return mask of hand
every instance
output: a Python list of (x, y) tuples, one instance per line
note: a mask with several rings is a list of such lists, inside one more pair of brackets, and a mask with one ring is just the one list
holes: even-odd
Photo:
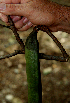
[[(48, 26), (51, 31), (56, 31), (61, 30), (63, 31), (70, 32), (70, 31), (68, 31), (69, 25), (65, 17), (65, 11), (68, 10), (64, 8), (66, 7), (62, 7), (62, 6), (47, 0), (4, 0), (5, 1), (1, 0), (0, 1), (2, 3), (6, 3), (7, 4), (2, 4), (2, 6), (0, 6), (0, 13), (1, 13), (3, 14), (0, 14), (4, 16), (0, 16), (5, 22), (8, 22), (8, 20), (6, 16), (7, 15), (11, 15), (11, 17), (13, 20), (17, 29), (23, 31), (29, 29), (33, 24), (33, 26), (36, 25), (44, 25)], [(5, 6), (3, 11), (2, 9), (1, 11), (1, 7), (2, 7)], [(68, 27), (66, 30), (66, 26), (68, 26)], [(22, 18), (20, 17), (23, 16)], [(15, 15), (17, 16), (14, 16)], [(24, 22), (25, 21), (27, 22)]]
[[(11, 16), (12, 19), (17, 29), (22, 31), (25, 30), (29, 29), (33, 24), (30, 22), (29, 21), (26, 17), (22, 16), (24, 17), (18, 16)], [(17, 0), (11, 0), (13, 1), (9, 0), (3, 0), (5, 1), (1, 0), (3, 1), (0, 0), (0, 3), (4, 3), (2, 5), (1, 8), (4, 4), (5, 3), (9, 4), (14, 3), (12, 4), (17, 4), (21, 3), (21, 0), (20, 1), (19, 3), (19, 0), (15, 1)], [(0, 13), (0, 18), (7, 24), (8, 24), (7, 21), (8, 23), (8, 18), (7, 17), (4, 13)], [(21, 27), (22, 29), (20, 29)], [(0, 10), (1, 10), (1, 9), (0, 8)], [(23, 27), (24, 28), (22, 28), (22, 27)]]

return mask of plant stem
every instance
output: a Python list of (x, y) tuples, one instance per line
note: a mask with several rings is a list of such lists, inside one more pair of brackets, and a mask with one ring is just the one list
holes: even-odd
[(37, 39), (37, 31), (33, 30), (27, 38), (25, 45), (25, 50), (26, 64), (26, 71), (27, 75), (28, 89), (28, 103), (42, 103), (42, 93), (41, 78), (40, 68), (39, 61), (39, 47)]

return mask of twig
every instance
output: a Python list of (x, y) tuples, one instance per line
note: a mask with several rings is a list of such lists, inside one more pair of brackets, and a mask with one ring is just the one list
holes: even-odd
[(7, 55), (3, 56), (0, 57), (0, 60), (14, 56), (18, 54), (24, 54), (25, 52), (25, 47), (23, 42), (21, 38), (20, 40), (19, 34), (18, 34), (14, 24), (11, 18), (9, 17), (11, 16), (8, 16), (8, 20), (10, 24), (10, 26), (7, 26), (0, 24), (0, 27), (4, 27), (8, 28), (12, 30), (15, 36), (17, 41), (20, 45), (21, 46), (21, 50), (15, 50), (15, 52)]
[(19, 34), (17, 33), (17, 29), (16, 29), (14, 24), (12, 20), (8, 14), (8, 20), (10, 24), (10, 28), (13, 32), (15, 36), (17, 41), (20, 45), (22, 50), (24, 51), (25, 47), (23, 42), (21, 38), (20, 40)]
[(43, 53), (39, 53), (39, 59), (43, 59), (50, 60), (54, 60), (62, 62), (67, 62), (69, 60), (63, 57), (50, 55), (47, 55)]
[(14, 56), (18, 54), (24, 54), (26, 52), (19, 50), (15, 50), (15, 52), (4, 56), (0, 56), (0, 60), (7, 58)]
[[(58, 61), (63, 61), (61, 60), (66, 61), (64, 60), (68, 61), (69, 59), (69, 55), (68, 55), (63, 47), (56, 37), (55, 37), (45, 25), (39, 25), (34, 28), (35, 29), (38, 31), (41, 30), (47, 33), (53, 40), (54, 41), (61, 51), (63, 55), (63, 57), (61, 57), (55, 56), (55, 59), (56, 61), (58, 57)], [(54, 60), (54, 56), (49, 56), (49, 61), (51, 57), (51, 60), (53, 58)], [(64, 59), (63, 60), (63, 58), (64, 58)]]
[(0, 24), (0, 28), (1, 28), (5, 27), (10, 29), (10, 26), (7, 26)]

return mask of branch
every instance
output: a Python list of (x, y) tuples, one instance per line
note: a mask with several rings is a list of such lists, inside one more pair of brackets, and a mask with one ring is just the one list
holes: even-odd
[(24, 54), (26, 52), (19, 50), (15, 50), (15, 52), (7, 55), (3, 56), (0, 57), (0, 60), (7, 58), (14, 56), (18, 54)]
[(7, 26), (0, 24), (0, 28), (1, 28), (5, 27), (10, 29), (10, 26)]
[(17, 34), (17, 29), (16, 29), (14, 24), (12, 20), (8, 14), (8, 20), (10, 24), (10, 28), (13, 32), (15, 36), (17, 41), (20, 45), (22, 50), (24, 51), (25, 49), (24, 43), (23, 43), (22, 39), (20, 39), (18, 32)]
[(11, 16), (8, 16), (8, 20), (10, 24), (10, 26), (7, 26), (0, 24), (0, 27), (4, 27), (8, 28), (12, 30), (15, 36), (17, 41), (20, 45), (21, 46), (21, 50), (15, 50), (15, 52), (7, 55), (3, 56), (0, 57), (0, 60), (14, 56), (18, 54), (24, 54), (25, 52), (25, 47), (23, 42), (21, 38), (20, 40), (19, 34), (17, 33), (17, 29), (16, 29), (14, 24), (11, 18), (9, 17)]
[[(54, 60), (62, 62), (66, 62), (70, 59), (62, 57), (59, 56), (47, 55), (43, 53), (39, 53), (39, 59), (43, 59), (50, 60)], [(69, 58), (70, 58), (70, 57), (69, 56)]]
[[(64, 57), (64, 62), (65, 60), (68, 61), (69, 59), (69, 55), (68, 55), (63, 47), (56, 37), (51, 33), (47, 26), (43, 25), (39, 25), (34, 28), (34, 29), (38, 31), (41, 30), (47, 33), (53, 40), (59, 48), (61, 51), (63, 55), (63, 57), (58, 57), (59, 59), (58, 58), (59, 62), (61, 58), (61, 62)], [(51, 59), (50, 60), (53, 58), (54, 60), (54, 56), (50, 56)], [(57, 57), (55, 57), (55, 60), (57, 60)]]

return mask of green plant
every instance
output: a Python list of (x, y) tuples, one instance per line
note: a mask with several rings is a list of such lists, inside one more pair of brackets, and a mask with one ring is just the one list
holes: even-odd
[(37, 31), (34, 30), (34, 32), (33, 30), (27, 38), (25, 45), (25, 50), (26, 64), (26, 71), (27, 75), (28, 89), (28, 103), (41, 103), (42, 101), (42, 95), (41, 80), (40, 68), (39, 61), (39, 48), (37, 38)]

